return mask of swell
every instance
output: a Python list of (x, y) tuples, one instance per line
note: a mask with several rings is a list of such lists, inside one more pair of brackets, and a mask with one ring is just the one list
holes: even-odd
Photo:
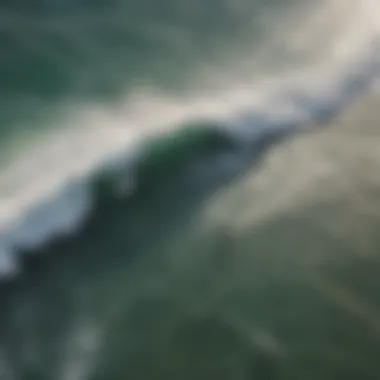
[[(4, 278), (12, 278), (21, 270), (22, 262), (46, 260), (41, 256), (56, 256), (56, 252), (71, 252), (67, 247), (88, 240), (89, 235), (100, 234), (106, 228), (116, 228), (114, 221), (137, 207), (146, 208), (149, 201), (160, 194), (164, 197), (172, 196), (191, 191), (200, 191), (200, 197), (204, 199), (225, 184), (243, 174), (246, 166), (258, 161), (271, 145), (296, 131), (310, 130), (310, 126), (323, 124), (361, 96), (372, 84), (379, 74), (379, 59), (377, 49), (372, 49), (370, 57), (365, 57), (359, 66), (349, 68), (348, 72), (341, 74), (326, 86), (317, 91), (295, 85), (285, 86), (260, 107), (243, 108), (222, 119), (211, 118), (189, 121), (184, 125), (179, 125), (172, 131), (144, 141), (133, 149), (103, 163), (100, 168), (83, 177), (66, 184), (60, 191), (25, 212), (17, 223), (7, 227), (0, 239), (0, 268)], [(154, 214), (154, 204), (151, 205), (150, 215)]]

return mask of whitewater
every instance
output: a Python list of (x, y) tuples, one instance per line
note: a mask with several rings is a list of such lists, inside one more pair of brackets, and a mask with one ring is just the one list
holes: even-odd
[(347, 5), (342, 2), (334, 1), (318, 7), (311, 18), (296, 28), (295, 37), (289, 34), (287, 42), (291, 44), (304, 44), (310, 50), (310, 39), (315, 45), (321, 29), (329, 26), (329, 19), (335, 17), (335, 12), (340, 14), (342, 26), (334, 25), (339, 31), (332, 37), (332, 41), (315, 62), (267, 78), (257, 75), (250, 78), (243, 78), (244, 83), (228, 83), (228, 73), (223, 80), (223, 89), (211, 94), (198, 94), (183, 99), (171, 98), (158, 90), (146, 88), (136, 90), (132, 97), (111, 108), (89, 105), (73, 112), (66, 105), (66, 113), (71, 114), (64, 123), (45, 135), (21, 137), (22, 152), (17, 157), (13, 151), (5, 158), (0, 180), (1, 192), (1, 225), (3, 231), (1, 241), (1, 267), (4, 274), (17, 271), (17, 250), (30, 246), (36, 247), (51, 236), (73, 232), (91, 209), (91, 189), (86, 189), (86, 178), (115, 153), (119, 152), (119, 177), (129, 177), (127, 186), (132, 188), (135, 181), (131, 161), (136, 160), (138, 147), (146, 140), (167, 131), (172, 131), (181, 124), (194, 120), (210, 119), (227, 134), (245, 144), (252, 144), (257, 137), (273, 129), (289, 128), (289, 133), (293, 127), (305, 129), (322, 122), (331, 115), (337, 114), (371, 88), (378, 78), (380, 66), (378, 5), (373, 0)]
[(0, 139), (0, 380), (226, 379), (284, 380), (289, 379), (377, 379), (379, 371), (378, 246), (380, 135), (377, 123), (380, 103), (380, 4), (377, 0), (259, 1), (184, 2), (172, 0), (104, 3), (42, 1), (32, 5), (21, 2), (5, 4), (0, 26), (5, 33), (3, 70)]

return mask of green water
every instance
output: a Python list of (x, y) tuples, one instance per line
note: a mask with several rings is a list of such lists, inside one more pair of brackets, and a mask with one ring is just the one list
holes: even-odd
[[(252, 56), (271, 32), (265, 16), (278, 14), (278, 23), (296, 6), (301, 6), (295, 0), (286, 2), (258, 0), (239, 4), (226, 1), (205, 3), (201, 1), (188, 2), (184, 1), (163, 0), (122, 2), (116, 1), (78, 1), (62, 2), (56, 1), (10, 2), (3, 5), (2, 33), (0, 39), (2, 50), (0, 89), (0, 111), (2, 138), (19, 133), (55, 125), (55, 115), (68, 107), (78, 107), (82, 103), (114, 104), (118, 98), (132, 93), (141, 86), (155, 86), (175, 94), (213, 88), (219, 84), (211, 77), (216, 74), (223, 76), (235, 66), (244, 63), (239, 57), (246, 55)], [(198, 71), (201, 79), (193, 79)], [(39, 122), (44, 115), (47, 119)]]
[[(251, 159), (230, 168), (222, 158), (240, 158), (237, 144), (214, 129), (214, 122), (188, 120), (183, 131), (146, 142), (137, 170), (136, 193), (123, 200), (115, 189), (112, 175), (93, 183), (99, 199), (92, 215), (75, 233), (23, 252), (22, 274), (14, 281), (0, 283), (0, 380), (183, 380), (192, 379), (217, 380), (375, 380), (379, 378), (379, 260), (378, 217), (379, 213), (378, 94), (362, 99), (322, 129), (283, 141), (265, 141), (252, 148)], [(301, 12), (297, 20), (301, 23), (306, 2), (254, 1), (108, 1), (3, 2), (0, 74), (0, 149), (6, 150), (12, 141), (54, 130), (67, 116), (83, 105), (108, 106), (111, 113), (139, 88), (152, 86), (186, 103), (186, 96), (225, 89), (227, 83), (250, 68), (271, 70), (291, 64), (285, 32), (277, 31), (286, 15)], [(249, 79), (240, 81), (251, 91)], [(73, 151), (66, 160), (76, 157)]]

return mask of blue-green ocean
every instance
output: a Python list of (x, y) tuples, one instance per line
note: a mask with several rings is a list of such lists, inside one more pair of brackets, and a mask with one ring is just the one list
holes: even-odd
[(380, 128), (380, 2), (374, 0), (5, 0), (0, 3), (0, 380), (378, 380), (380, 376)]

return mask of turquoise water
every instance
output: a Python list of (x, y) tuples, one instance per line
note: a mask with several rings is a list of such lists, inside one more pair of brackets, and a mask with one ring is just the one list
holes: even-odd
[(0, 380), (239, 379), (378, 379), (379, 366), (378, 269), (379, 162), (378, 96), (380, 9), (375, 1), (301, 1), (108, 1), (49, 1), (3, 3), (1, 25), (0, 180)]

